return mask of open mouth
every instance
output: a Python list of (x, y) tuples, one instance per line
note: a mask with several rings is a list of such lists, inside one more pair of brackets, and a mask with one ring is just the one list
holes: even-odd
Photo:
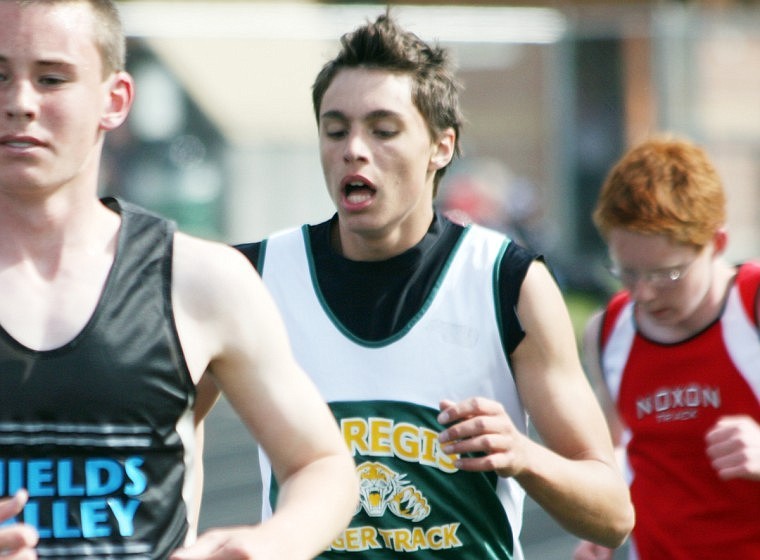
[(362, 181), (352, 181), (344, 186), (344, 196), (346, 201), (352, 204), (359, 204), (367, 201), (375, 194), (375, 189), (370, 185)]

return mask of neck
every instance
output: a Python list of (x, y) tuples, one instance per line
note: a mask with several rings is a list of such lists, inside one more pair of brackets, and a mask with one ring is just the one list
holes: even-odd
[(338, 217), (337, 223), (331, 228), (331, 244), (334, 250), (348, 259), (358, 261), (377, 261), (386, 260), (405, 252), (419, 243), (427, 233), (434, 218), (434, 214), (431, 206), (430, 212), (420, 219), (382, 229), (371, 230), (367, 229), (353, 228)]
[(94, 197), (47, 197), (41, 200), (23, 199), (16, 197), (0, 196), (0, 236), (4, 241), (0, 246), (0, 259), (14, 259), (20, 257), (36, 260), (43, 260), (59, 254), (68, 249), (80, 249), (87, 250), (87, 246), (100, 245), (105, 241), (112, 238), (119, 226), (120, 218), (104, 206)]

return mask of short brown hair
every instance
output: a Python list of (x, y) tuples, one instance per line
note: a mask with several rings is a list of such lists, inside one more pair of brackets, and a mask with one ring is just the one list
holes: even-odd
[(121, 20), (118, 9), (112, 0), (12, 0), (23, 6), (38, 4), (56, 4), (79, 3), (90, 5), (95, 16), (95, 25), (93, 31), (93, 36), (102, 59), (104, 76), (125, 69), (126, 61), (126, 41)]
[[(341, 37), (342, 48), (337, 56), (323, 66), (312, 87), (312, 99), (317, 121), (319, 124), (321, 104), (326, 91), (339, 71), (348, 68), (362, 68), (384, 70), (390, 72), (410, 75), (412, 79), (412, 100), (426, 122), (432, 138), (437, 138), (445, 129), (452, 128), (455, 133), (455, 156), (460, 154), (459, 135), (463, 120), (460, 107), (459, 96), (460, 85), (454, 77), (447, 51), (441, 47), (429, 45), (414, 34), (401, 28), (387, 12), (375, 20)], [(448, 165), (436, 171), (434, 183), (436, 189)]]

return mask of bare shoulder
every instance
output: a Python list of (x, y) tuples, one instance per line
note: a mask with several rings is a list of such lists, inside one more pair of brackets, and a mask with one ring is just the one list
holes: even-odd
[(534, 320), (543, 325), (550, 325), (557, 322), (551, 318), (562, 320), (569, 317), (563, 296), (558, 285), (546, 264), (541, 261), (534, 261), (529, 267), (521, 288), (518, 303), (518, 313), (521, 320), (530, 322)]
[(173, 262), (173, 289), (176, 296), (187, 296), (196, 301), (202, 297), (214, 301), (218, 297), (228, 300), (232, 294), (242, 295), (256, 288), (260, 281), (259, 275), (247, 259), (238, 251), (229, 245), (188, 235), (178, 231), (175, 235)]
[(193, 277), (198, 276), (200, 280), (209, 275), (218, 280), (218, 275), (225, 277), (231, 273), (236, 274), (250, 275), (255, 270), (247, 259), (237, 250), (226, 244), (189, 235), (178, 231), (175, 235), (174, 250), (174, 265), (180, 274), (187, 274)]
[(545, 264), (537, 261), (531, 264), (521, 288), (517, 308), (517, 314), (525, 332), (525, 336), (512, 354), (512, 362), (516, 377), (521, 383), (521, 393), (527, 393), (531, 388), (536, 391), (537, 402), (541, 400), (541, 392), (545, 391), (550, 379), (561, 379), (560, 383), (565, 383), (568, 376), (573, 377), (582, 374), (575, 336), (567, 307), (559, 287)]
[(527, 271), (525, 279), (523, 283), (521, 294), (525, 293), (529, 295), (533, 294), (535, 297), (539, 297), (547, 292), (555, 292), (559, 295), (559, 287), (547, 264), (540, 260), (534, 260), (530, 265)]
[(261, 321), (271, 316), (269, 299), (258, 274), (248, 260), (238, 250), (222, 243), (206, 240), (181, 233), (175, 233), (172, 279), (172, 305), (179, 335), (193, 377), (197, 381), (212, 363), (247, 345), (254, 349), (253, 342), (261, 338)]

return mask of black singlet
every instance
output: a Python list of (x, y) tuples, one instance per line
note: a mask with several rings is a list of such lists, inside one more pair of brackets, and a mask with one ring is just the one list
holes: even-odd
[(34, 351), (20, 344), (0, 327), (0, 496), (12, 495), (21, 486), (28, 490), (30, 499), (18, 520), (36, 525), (41, 538), (38, 550), (40, 558), (72, 559), (76, 558), (163, 559), (184, 542), (188, 530), (187, 511), (182, 495), (189, 449), (180, 433), (192, 434), (193, 384), (182, 354), (171, 307), (171, 271), (173, 224), (134, 207), (111, 199), (106, 203), (123, 216), (116, 257), (97, 307), (87, 325), (71, 342), (51, 351)]
[[(330, 243), (330, 230), (337, 222), (337, 215), (325, 222), (309, 226), (309, 236), (319, 287), (331, 310), (344, 326), (362, 340), (376, 341), (386, 339), (405, 327), (426, 300), (464, 229), (437, 213), (427, 233), (418, 244), (405, 252), (388, 260), (368, 262), (348, 260), (332, 249)], [(510, 355), (525, 335), (515, 314), (519, 291), (530, 263), (540, 257), (512, 241), (501, 262), (499, 293), (506, 332), (502, 333), (506, 354)], [(266, 249), (262, 242), (236, 245), (258, 270)]]

